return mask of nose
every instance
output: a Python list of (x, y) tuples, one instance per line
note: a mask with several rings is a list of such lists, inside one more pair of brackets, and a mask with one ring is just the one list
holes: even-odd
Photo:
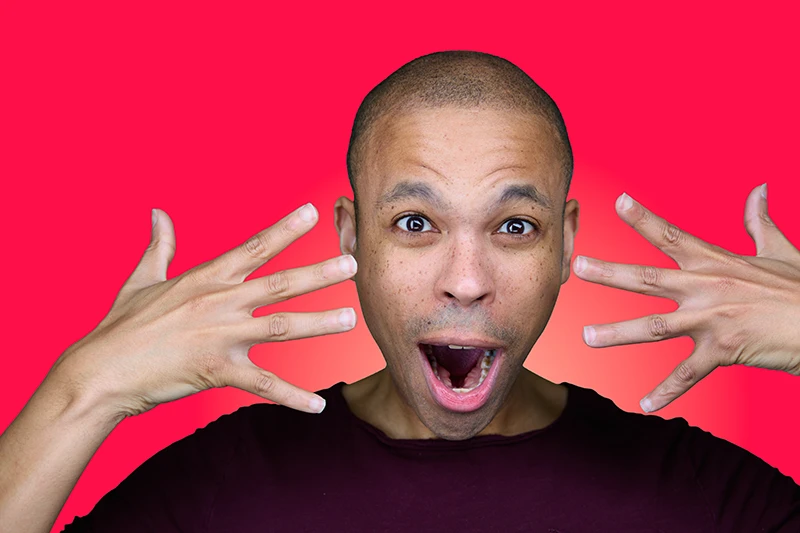
[(435, 288), (438, 298), (449, 305), (455, 302), (464, 307), (468, 307), (479, 301), (485, 305), (489, 303), (494, 299), (495, 287), (492, 271), (492, 266), (486, 250), (477, 239), (465, 236), (454, 240), (448, 250)]

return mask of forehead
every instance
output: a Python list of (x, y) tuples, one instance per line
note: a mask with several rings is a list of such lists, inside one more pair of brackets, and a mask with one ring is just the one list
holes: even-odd
[(372, 203), (402, 182), (425, 180), (436, 182), (437, 188), (466, 193), (465, 187), (476, 188), (505, 177), (513, 177), (534, 183), (536, 187), (554, 197), (562, 179), (557, 136), (552, 127), (539, 116), (511, 111), (485, 108), (467, 109), (447, 107), (407, 111), (382, 117), (375, 125), (369, 140), (363, 163), (364, 172), (358, 179), (361, 198)]

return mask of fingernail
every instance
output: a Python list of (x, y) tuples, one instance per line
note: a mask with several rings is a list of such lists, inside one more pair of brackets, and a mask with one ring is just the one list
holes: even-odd
[(155, 227), (156, 223), (158, 219), (158, 215), (155, 208), (154, 207), (151, 211), (151, 217), (152, 227)]
[(765, 182), (761, 187), (761, 194), (764, 199), (768, 198), (767, 197), (767, 183)]
[(338, 266), (342, 273), (349, 274), (354, 274), (357, 268), (357, 264), (354, 258), (350, 255), (347, 255), (338, 260)]
[(652, 403), (647, 397), (644, 397), (640, 402), (640, 406), (644, 412), (650, 412), (653, 410)]
[(583, 338), (587, 344), (592, 345), (596, 338), (596, 329), (591, 326), (585, 326), (583, 330)]
[(632, 207), (633, 203), (632, 198), (625, 193), (624, 193), (617, 199), (617, 205), (621, 211), (626, 211)]
[(298, 213), (299, 217), (305, 222), (309, 222), (313, 221), (316, 217), (317, 212), (313, 205), (309, 203), (300, 208)]
[(355, 323), (355, 314), (353, 309), (346, 309), (341, 312), (338, 317), (338, 321), (341, 326), (348, 328), (354, 327)]
[(309, 401), (309, 407), (313, 412), (318, 413), (322, 412), (326, 406), (326, 402), (322, 397), (316, 396)]
[(574, 264), (574, 271), (577, 273), (581, 273), (585, 270), (588, 265), (588, 261), (582, 256), (578, 256)]

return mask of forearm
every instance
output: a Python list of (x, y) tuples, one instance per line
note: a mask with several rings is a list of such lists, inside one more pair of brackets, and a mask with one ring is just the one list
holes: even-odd
[(70, 390), (68, 381), (50, 373), (19, 415), (0, 437), (0, 527), (0, 533), (21, 532), (49, 532), (66, 500), (95, 451), (122, 418), (103, 406), (99, 398), (86, 394), (79, 394)]

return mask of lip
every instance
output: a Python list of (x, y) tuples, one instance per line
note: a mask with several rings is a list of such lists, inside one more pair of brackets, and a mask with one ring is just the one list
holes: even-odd
[(500, 342), (491, 339), (475, 337), (471, 337), (455, 334), (438, 334), (438, 335), (418, 340), (417, 344), (441, 345), (444, 346), (448, 345), (469, 346), (484, 349), (494, 349), (501, 351), (505, 348)]
[[(493, 342), (488, 342), (484, 339), (457, 337), (438, 337), (419, 341), (417, 346), (427, 385), (435, 402), (446, 410), (465, 413), (475, 411), (484, 405), (492, 393), (500, 367), (504, 359), (504, 350)], [(452, 344), (466, 346), (473, 346), (484, 349), (496, 349), (496, 354), (494, 360), (485, 379), (479, 386), (467, 393), (458, 393), (453, 391), (436, 377), (421, 344), (434, 344), (439, 345)]]

